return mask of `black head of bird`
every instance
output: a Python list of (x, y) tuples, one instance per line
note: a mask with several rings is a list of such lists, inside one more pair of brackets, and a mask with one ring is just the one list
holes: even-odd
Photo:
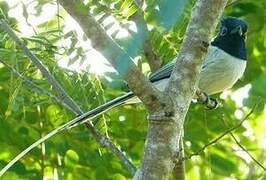
[(235, 57), (244, 60), (248, 59), (247, 58), (247, 53), (245, 43), (246, 35), (248, 28), (247, 23), (241, 19), (233, 17), (226, 17), (221, 20), (220, 32), (219, 33), (212, 43), (212, 45), (218, 47), (226, 52), (231, 55)]

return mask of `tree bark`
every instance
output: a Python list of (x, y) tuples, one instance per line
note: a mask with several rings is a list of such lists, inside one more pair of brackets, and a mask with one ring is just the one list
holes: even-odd
[(203, 60), (208, 48), (209, 43), (211, 39), (220, 17), (226, 4), (227, 0), (198, 0), (194, 6), (190, 21), (186, 31), (179, 55), (177, 59), (176, 64), (171, 76), (169, 84), (164, 93), (166, 97), (170, 96), (174, 108), (170, 108), (170, 111), (157, 111), (151, 114), (149, 120), (149, 126), (147, 139), (143, 158), (141, 166), (133, 179), (157, 179), (159, 180), (168, 178), (174, 167), (173, 160), (179, 150), (179, 141), (182, 135), (183, 123), (191, 101), (196, 89)]

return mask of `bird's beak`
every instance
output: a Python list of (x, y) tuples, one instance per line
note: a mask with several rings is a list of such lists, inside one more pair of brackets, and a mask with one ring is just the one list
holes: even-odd
[(232, 30), (231, 30), (230, 34), (239, 34), (241, 37), (243, 35), (243, 31), (241, 26), (240, 25), (236, 27)]

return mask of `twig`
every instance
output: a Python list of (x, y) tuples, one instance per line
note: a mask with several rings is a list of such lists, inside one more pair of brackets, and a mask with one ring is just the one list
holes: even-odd
[[(264, 170), (266, 171), (266, 169), (259, 161), (255, 159), (249, 151), (248, 149), (247, 149), (243, 146), (241, 144), (236, 138), (232, 132), (230, 132), (230, 135), (238, 146), (244, 151), (245, 151), (252, 160)], [(228, 127), (228, 125), (223, 118), (222, 121), (224, 123), (225, 127)]]
[(35, 34), (36, 36), (37, 32), (35, 28), (29, 21), (29, 14), (27, 10), (27, 6), (25, 4), (22, 0), (20, 0), (20, 2), (22, 5), (23, 15), (25, 19), (25, 21), (29, 27), (31, 27), (33, 31)]
[(245, 121), (253, 114), (254, 110), (257, 106), (256, 104), (247, 115), (241, 120), (239, 124), (231, 128), (230, 128), (223, 133), (215, 139), (210, 142), (202, 147), (201, 149), (196, 152), (191, 154), (186, 157), (185, 157), (181, 160), (187, 160), (191, 158), (193, 156), (199, 155), (203, 152), (204, 152), (205, 149), (212, 145), (216, 143), (220, 140), (225, 136), (235, 130), (242, 126), (242, 125), (244, 122)]
[[(100, 144), (105, 145), (103, 146), (109, 147), (110, 150), (123, 162), (126, 167), (128, 167), (128, 168), (132, 175), (134, 175), (137, 169), (136, 168), (126, 157), (118, 148), (118, 147), (115, 146), (110, 140), (110, 139), (105, 136), (100, 135), (95, 132), (95, 136), (97, 140), (99, 143)], [(95, 128), (91, 129), (92, 132), (96, 131), (95, 130)], [(89, 128), (91, 128), (90, 126)]]
[(230, 136), (234, 139), (235, 143), (244, 151), (245, 151), (252, 160), (265, 171), (266, 171), (266, 168), (255, 158), (253, 156), (245, 147), (241, 145), (241, 144), (236, 138), (232, 132), (230, 132)]
[[(45, 163), (45, 153), (46, 155), (45, 147), (45, 143), (43, 143), (45, 142), (41, 143), (41, 163), (40, 161), (41, 169), (41, 175), (42, 179), (44, 179), (44, 175)], [(44, 131), (43, 126), (43, 122), (41, 117), (40, 120), (40, 124), (39, 122), (40, 128), (39, 134), (42, 139), (43, 136), (43, 129)], [(40, 111), (38, 111), (38, 112), (40, 116)]]

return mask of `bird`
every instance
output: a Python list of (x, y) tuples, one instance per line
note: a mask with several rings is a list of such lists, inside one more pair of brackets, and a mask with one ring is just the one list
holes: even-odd
[[(247, 61), (247, 52), (245, 43), (246, 39), (246, 35), (248, 28), (247, 23), (243, 20), (238, 18), (232, 17), (223, 17), (221, 21), (220, 29), (218, 34), (212, 42), (208, 49), (207, 55), (203, 62), (198, 85), (198, 89), (208, 95), (216, 94), (232, 87), (243, 75), (246, 67)], [(167, 64), (161, 68), (151, 75), (149, 79), (155, 86), (158, 90), (163, 91), (167, 84), (170, 78), (171, 73), (174, 67), (176, 59), (171, 62), (172, 63)], [(118, 98), (117, 97), (117, 101), (113, 102), (112, 106), (117, 106), (122, 104), (126, 104), (140, 102), (135, 96), (133, 92), (130, 92)]]
[[(203, 63), (201, 71), (199, 75), (198, 89), (208, 95), (211, 95), (219, 93), (230, 88), (243, 76), (247, 63), (247, 59), (246, 38), (248, 27), (247, 23), (243, 20), (239, 18), (228, 16), (230, 17), (224, 17), (221, 19), (219, 32), (218, 34), (211, 43), (208, 49), (208, 51)], [(129, 92), (110, 101), (88, 112), (84, 116), (81, 120), (76, 120), (79, 122), (74, 122), (69, 126), (70, 128), (86, 121), (86, 117), (90, 119), (103, 113), (110, 109), (123, 104), (129, 104), (141, 102), (134, 94), (132, 91)], [(176, 59), (160, 68), (149, 77), (149, 79), (155, 86), (159, 91), (163, 91), (167, 85), (174, 67)]]
[[(223, 91), (232, 87), (244, 73), (247, 62), (246, 35), (248, 28), (247, 24), (243, 19), (232, 17), (225, 17), (221, 19), (219, 32), (210, 45), (206, 56), (203, 62), (202, 68), (199, 76), (198, 89), (208, 95), (212, 95)], [(66, 129), (68, 129), (84, 123), (102, 114), (108, 110), (120, 105), (130, 103), (140, 102), (140, 100), (135, 97), (134, 93), (130, 91), (91, 110), (58, 127), (50, 132), (23, 151), (7, 165), (0, 172), (2, 174), (21, 158), (31, 150), (51, 137)], [(158, 90), (163, 91), (169, 80), (175, 64), (176, 59), (159, 69), (150, 76), (149, 79), (155, 86)]]
[[(211, 43), (208, 49), (207, 55), (203, 62), (202, 68), (199, 79), (198, 89), (207, 94), (210, 95), (216, 94), (232, 87), (236, 82), (244, 73), (246, 67), (247, 61), (247, 52), (245, 43), (247, 30), (248, 28), (247, 23), (241, 19), (233, 17), (229, 17), (225, 18), (222, 18), (219, 33), (215, 39)], [(160, 90), (165, 90), (161, 87), (165, 87), (170, 77), (172, 71), (175, 64), (175, 59), (174, 61), (166, 65), (150, 76), (150, 81), (156, 84)]]
[[(224, 17), (221, 19), (219, 32), (218, 34), (211, 43), (208, 49), (208, 51), (203, 63), (201, 71), (199, 75), (198, 89), (208, 95), (216, 94), (221, 92), (232, 87), (243, 75), (247, 64), (247, 59), (246, 38), (248, 27), (247, 23), (243, 20), (239, 18), (228, 16), (230, 17)], [(77, 119), (72, 122), (73, 123), (69, 122), (68, 129), (89, 120), (85, 118), (91, 119), (105, 112), (110, 109), (123, 104), (128, 104), (140, 102), (140, 100), (136, 97), (132, 91), (120, 96), (84, 114), (84, 118)], [(175, 59), (159, 69), (150, 76), (149, 79), (155, 86), (158, 90), (163, 91), (167, 85), (174, 67), (176, 59)]]

